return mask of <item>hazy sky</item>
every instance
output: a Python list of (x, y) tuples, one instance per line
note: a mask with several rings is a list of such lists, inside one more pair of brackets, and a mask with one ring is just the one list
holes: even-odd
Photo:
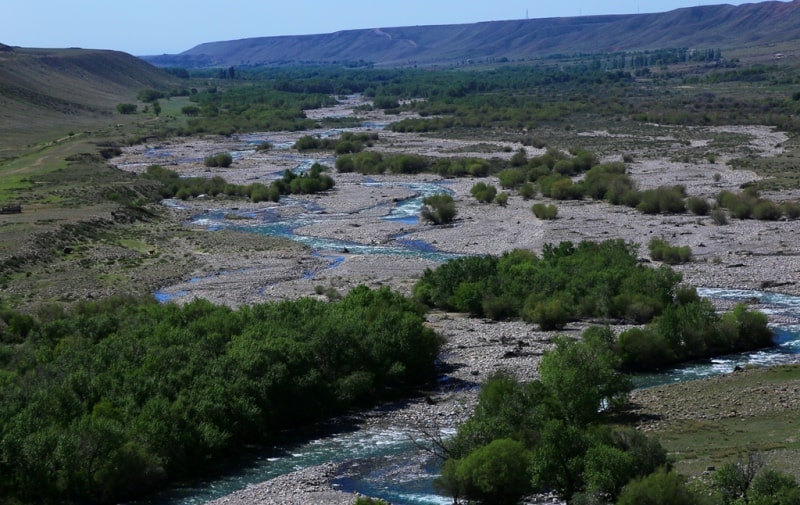
[(86, 0), (0, 0), (0, 43), (26, 47), (75, 47), (122, 50), (137, 55), (144, 55), (182, 52), (200, 43), (263, 36), (329, 33), (348, 29), (460, 23), (513, 19), (549, 17), (660, 12), (686, 7), (727, 3), (736, 5), (752, 2), (714, 0), (393, 0)]

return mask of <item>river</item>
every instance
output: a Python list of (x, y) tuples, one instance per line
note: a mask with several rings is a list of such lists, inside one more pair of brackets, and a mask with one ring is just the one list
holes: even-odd
[[(411, 441), (419, 434), (402, 429), (368, 426), (356, 430), (334, 431), (308, 440), (268, 449), (220, 478), (170, 490), (139, 505), (199, 505), (247, 487), (296, 470), (329, 462), (342, 462), (346, 469), (346, 475), (333, 481), (335, 486), (346, 491), (356, 491), (401, 505), (435, 505), (451, 503), (451, 499), (437, 494), (432, 482), (437, 477), (437, 463)], [(757, 291), (700, 288), (699, 294), (707, 298), (731, 302), (740, 301), (757, 302), (757, 308), (781, 323), (773, 326), (776, 337), (776, 346), (765, 350), (722, 357), (683, 366), (666, 373), (643, 375), (636, 378), (637, 388), (703, 378), (733, 371), (735, 367), (755, 364), (767, 366), (798, 362), (800, 358), (800, 297)], [(429, 244), (407, 240), (402, 236), (396, 237), (390, 244), (368, 245), (296, 234), (297, 229), (319, 218), (320, 209), (308, 206), (300, 216), (286, 219), (269, 210), (246, 215), (247, 219), (225, 219), (232, 211), (207, 212), (194, 218), (193, 223), (210, 229), (231, 228), (262, 234), (291, 238), (309, 246), (322, 256), (327, 251), (347, 250), (351, 254), (411, 255), (442, 261), (454, 256), (437, 250)], [(385, 218), (416, 225), (423, 197), (447, 191), (442, 185), (430, 183), (399, 183), (415, 192), (415, 196), (398, 203)], [(165, 301), (182, 294), (160, 292), (155, 295)], [(333, 269), (339, 263), (339, 258), (332, 256), (328, 258)], [(298, 166), (297, 170), (307, 169), (313, 161)], [(379, 184), (368, 181), (363, 184)]]

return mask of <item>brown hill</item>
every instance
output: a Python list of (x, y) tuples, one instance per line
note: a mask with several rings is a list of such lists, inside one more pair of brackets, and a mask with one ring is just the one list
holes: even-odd
[(0, 50), (0, 136), (8, 140), (11, 136), (18, 142), (27, 138), (34, 139), (41, 132), (83, 127), (92, 124), (102, 117), (108, 118), (118, 102), (135, 100), (137, 93), (144, 88), (165, 86), (171, 79), (170, 75), (138, 58), (123, 52), (75, 49), (26, 49), (1, 45)]
[(723, 5), (685, 8), (664, 13), (575, 17), (485, 22), (472, 24), (364, 29), (317, 35), (268, 37), (204, 43), (177, 55), (151, 56), (144, 59), (160, 66), (224, 67), (228, 66), (350, 62), (365, 61), (384, 66), (439, 64), (493, 58), (523, 59), (550, 55), (640, 50), (674, 47), (732, 48), (800, 39), (800, 0), (789, 2), (768, 1), (737, 6)]

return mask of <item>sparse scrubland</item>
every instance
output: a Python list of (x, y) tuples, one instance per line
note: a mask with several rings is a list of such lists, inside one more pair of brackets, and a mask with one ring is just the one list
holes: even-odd
[[(631, 67), (604, 54), (467, 70), (296, 68), (242, 70), (222, 85), (192, 71), (117, 96), (126, 113), (85, 123), (86, 130), (36, 144), (5, 146), (0, 172), (0, 204), (23, 211), (3, 215), (0, 269), (0, 501), (11, 503), (114, 503), (214, 469), (251, 444), (278, 443), (282, 429), (425, 390), (430, 394), (438, 360), (466, 360), (467, 345), (437, 352), (448, 343), (432, 329), (462, 317), (487, 334), (510, 325), (517, 333), (483, 341), (490, 353), (534, 339), (537, 351), (522, 355), (527, 373), (502, 372), (505, 357), (463, 379), (483, 384), (471, 415), (455, 420), (456, 435), (441, 445), (442, 488), (455, 498), (512, 504), (531, 492), (551, 491), (574, 503), (644, 503), (654, 494), (682, 497), (668, 503), (798, 503), (796, 458), (799, 453), (786, 417), (799, 409), (792, 393), (782, 414), (754, 409), (735, 429), (724, 405), (700, 416), (721, 381), (665, 388), (663, 405), (632, 389), (627, 374), (771, 344), (770, 320), (755, 307), (739, 305), (723, 313), (697, 295), (694, 284), (747, 288), (773, 287), (796, 294), (799, 182), (796, 171), (799, 98), (795, 67), (776, 64), (752, 69), (741, 63), (699, 67), (695, 61)], [(333, 269), (309, 247), (286, 238), (255, 235), (235, 226), (212, 232), (184, 224), (192, 215), (222, 211), (229, 223), (252, 224), (259, 212), (294, 218), (307, 208), (313, 216), (296, 230), (310, 237), (334, 237), (348, 244), (386, 245), (401, 237), (455, 256), (445, 264), (427, 258), (353, 254), (348, 250), (325, 251), (345, 258)], [(423, 199), (420, 224), (382, 220), (394, 203), (414, 195), (403, 183), (435, 182), (448, 192)], [(734, 373), (729, 384), (765, 373), (764, 395), (795, 386), (795, 370)], [(354, 127), (367, 119), (389, 124), (385, 131), (357, 130), (323, 138), (324, 129)], [(190, 294), (164, 305), (152, 301), (153, 292), (174, 286)], [(732, 389), (740, 413), (761, 401)], [(781, 434), (751, 442), (760, 425)], [(304, 174), (291, 171), (300, 159), (314, 162)], [(723, 447), (696, 441), (708, 431)], [(165, 197), (180, 202), (174, 210), (158, 204)], [(248, 135), (258, 135), (258, 148), (244, 142)]]

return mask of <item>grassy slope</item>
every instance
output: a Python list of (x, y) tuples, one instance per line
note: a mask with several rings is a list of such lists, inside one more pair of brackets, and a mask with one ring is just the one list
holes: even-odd
[[(0, 302), (21, 308), (46, 303), (104, 295), (125, 290), (132, 293), (147, 292), (155, 283), (171, 275), (180, 275), (180, 267), (172, 271), (152, 267), (166, 258), (183, 231), (157, 216), (158, 208), (130, 206), (108, 198), (114, 193), (140, 196), (143, 203), (150, 190), (131, 176), (109, 166), (98, 156), (98, 144), (115, 143), (127, 136), (141, 136), (159, 129), (162, 123), (176, 121), (171, 107), (165, 107), (162, 118), (145, 115), (120, 116), (113, 111), (117, 102), (134, 102), (141, 88), (164, 88), (171, 85), (171, 76), (125, 53), (107, 51), (14, 49), (0, 52), (0, 205), (22, 204), (22, 214), (0, 215)], [(130, 244), (150, 243), (147, 249)]]
[(800, 365), (782, 367), (751, 369), (710, 379), (653, 388), (635, 392), (633, 400), (638, 412), (643, 418), (643, 429), (656, 435), (674, 458), (679, 471), (687, 475), (700, 476), (710, 467), (718, 468), (725, 462), (736, 461), (737, 457), (748, 451), (764, 452), (767, 465), (800, 478), (800, 431), (798, 424), (800, 417)]
[(0, 160), (16, 156), (45, 139), (53, 140), (67, 135), (93, 129), (100, 125), (107, 125), (125, 118), (114, 117), (114, 108), (117, 103), (135, 101), (137, 93), (144, 88), (163, 88), (171, 84), (171, 76), (133, 56), (122, 52), (67, 49), (17, 49), (10, 51), (0, 51), (0, 140)]

